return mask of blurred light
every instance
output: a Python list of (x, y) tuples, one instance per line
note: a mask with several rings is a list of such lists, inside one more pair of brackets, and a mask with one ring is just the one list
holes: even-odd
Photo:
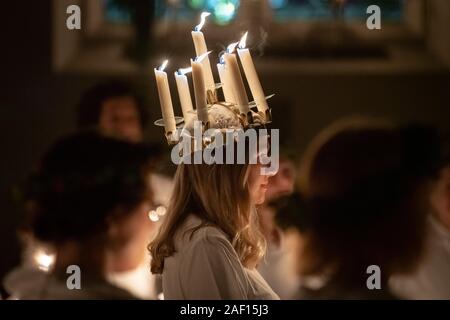
[(269, 0), (270, 4), (273, 9), (280, 9), (286, 6), (288, 2), (288, 0)]
[(165, 60), (159, 68), (158, 66), (158, 70), (160, 71), (164, 71), (164, 70), (166, 67), (168, 63), (168, 60)]
[(188, 3), (189, 6), (194, 9), (202, 9), (205, 5), (205, 0), (189, 0)]
[(201, 55), (195, 58), (195, 61), (200, 62), (208, 56), (212, 51), (207, 51), (209, 52), (204, 53)]
[(235, 42), (230, 44), (227, 46), (227, 53), (232, 53), (235, 49), (239, 42)]
[(164, 300), (164, 295), (162, 292), (158, 294), (157, 297), (158, 300)]
[(180, 75), (184, 75), (188, 73), (192, 72), (192, 67), (188, 67), (186, 68), (182, 68), (178, 69), (178, 74)]
[(51, 268), (52, 267), (55, 260), (55, 255), (53, 254), (49, 254), (41, 250), (38, 250), (34, 255), (34, 260), (37, 267), (41, 270), (45, 272), (48, 272)]
[(154, 222), (160, 221), (159, 220), (159, 216), (156, 212), (155, 210), (150, 210), (152, 211), (149, 211), (148, 215), (150, 220)]
[(212, 8), (215, 19), (218, 24), (226, 24), (231, 21), (234, 17), (236, 13), (236, 9), (238, 1), (233, 1), (233, 2), (229, 0), (219, 1), (215, 0), (217, 1), (209, 1), (215, 4), (212, 4)]
[(201, 13), (200, 22), (197, 26), (195, 26), (194, 30), (197, 31), (201, 31), (201, 30), (203, 27), (206, 21), (206, 17), (208, 17), (211, 13), (205, 11)]
[(240, 49), (244, 49), (246, 46), (246, 42), (248, 34), (248, 30), (247, 32), (244, 33), (246, 34), (244, 34), (239, 42), (238, 46)]
[(159, 216), (164, 216), (166, 213), (166, 208), (163, 206), (159, 206), (158, 208), (157, 206), (156, 213)]

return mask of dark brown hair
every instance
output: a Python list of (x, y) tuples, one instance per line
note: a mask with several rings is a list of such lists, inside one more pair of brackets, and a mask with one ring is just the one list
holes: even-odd
[(410, 271), (415, 266), (422, 251), (425, 229), (427, 185), (425, 180), (434, 172), (435, 154), (434, 133), (430, 130), (422, 127), (398, 129), (382, 122), (363, 119), (352, 119), (334, 124), (321, 133), (310, 145), (301, 164), (299, 185), (305, 200), (308, 219), (308, 227), (305, 233), (305, 244), (301, 262), (303, 274), (308, 275), (331, 271), (344, 277), (354, 273), (365, 273), (367, 267), (374, 264), (380, 266), (385, 275)]
[(53, 145), (44, 156), (38, 170), (30, 179), (26, 201), (26, 215), (27, 219), (26, 228), (37, 239), (45, 242), (56, 243), (68, 240), (80, 240), (106, 231), (108, 218), (117, 213), (113, 209), (124, 208), (118, 212), (124, 215), (147, 198), (150, 200), (151, 195), (147, 183), (147, 175), (150, 169), (150, 163), (149, 158), (151, 151), (139, 145), (104, 137), (94, 132), (83, 132), (62, 139)]

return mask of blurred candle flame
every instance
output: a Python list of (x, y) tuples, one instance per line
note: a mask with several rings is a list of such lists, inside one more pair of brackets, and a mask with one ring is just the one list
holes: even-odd
[(248, 32), (249, 31), (245, 32), (245, 34), (244, 34), (239, 42), (238, 48), (239, 47), (241, 49), (245, 48), (246, 47), (246, 43)]
[(164, 70), (166, 67), (168, 63), (168, 60), (165, 60), (159, 68), (158, 66), (158, 70), (160, 71), (164, 71)]
[(239, 42), (234, 42), (236, 43), (232, 43), (227, 46), (227, 53), (232, 53), (235, 49)]
[(188, 73), (192, 72), (192, 67), (187, 67), (189, 68), (182, 68), (178, 69), (178, 74), (180, 75), (184, 75)]
[(224, 56), (224, 52), (222, 52), (219, 57), (219, 63), (224, 64), (225, 63)]
[(212, 52), (213, 51), (209, 51), (195, 58), (195, 61), (200, 62)]
[(197, 25), (194, 30), (197, 31), (201, 31), (201, 30), (203, 27), (206, 21), (206, 17), (210, 15), (212, 13), (206, 12), (202, 12), (201, 15), (201, 19), (200, 24)]

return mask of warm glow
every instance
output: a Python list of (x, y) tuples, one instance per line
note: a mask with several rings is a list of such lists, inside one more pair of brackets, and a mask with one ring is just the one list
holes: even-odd
[(244, 34), (239, 42), (238, 48), (239, 47), (241, 49), (245, 48), (246, 47), (246, 43), (248, 32), (249, 31), (245, 32), (245, 34)]
[(230, 43), (232, 44), (228, 45), (227, 49), (227, 53), (232, 53), (235, 49), (239, 42), (234, 42), (236, 43)]
[(162, 64), (158, 69), (160, 71), (164, 71), (164, 70), (166, 67), (168, 63), (168, 60), (165, 60)]
[(55, 258), (54, 254), (49, 254), (41, 250), (38, 250), (34, 255), (34, 260), (36, 264), (39, 269), (46, 272), (49, 271), (52, 266), (54, 262)]
[(195, 61), (200, 62), (212, 52), (213, 51), (209, 51), (195, 58)]
[(192, 72), (192, 67), (187, 67), (189, 68), (182, 68), (178, 69), (178, 74), (180, 75), (184, 75), (188, 73)]
[(200, 24), (196, 26), (194, 30), (197, 31), (201, 31), (201, 30), (204, 25), (206, 21), (206, 17), (210, 15), (210, 13), (208, 12), (202, 12), (201, 15), (201, 19)]
[(150, 220), (153, 222), (155, 222), (159, 221), (159, 217), (155, 210), (150, 210), (152, 211), (149, 211), (148, 215)]
[(164, 216), (166, 213), (166, 208), (163, 206), (158, 206), (156, 210), (157, 215), (160, 216)]

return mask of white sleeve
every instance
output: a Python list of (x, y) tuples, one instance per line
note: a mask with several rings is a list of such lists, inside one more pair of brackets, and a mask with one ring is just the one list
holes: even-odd
[(236, 253), (230, 242), (219, 236), (208, 236), (197, 240), (186, 254), (186, 258), (182, 263), (181, 270), (183, 270), (182, 283), (182, 289), (185, 297), (190, 300), (244, 300), (248, 299), (248, 279)]

